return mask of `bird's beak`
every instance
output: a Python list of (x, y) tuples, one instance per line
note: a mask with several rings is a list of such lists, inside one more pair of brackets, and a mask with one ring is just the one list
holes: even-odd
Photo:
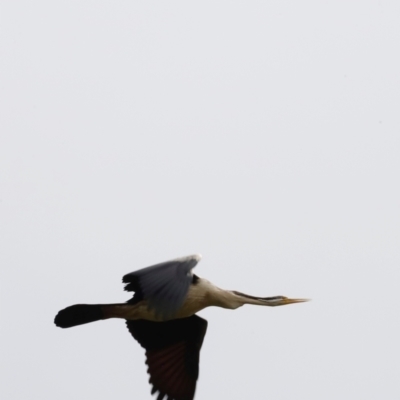
[(277, 296), (274, 298), (267, 298), (263, 301), (266, 301), (268, 306), (279, 306), (297, 303), (300, 303), (309, 301), (311, 299), (292, 299), (285, 297), (281, 296)]
[(284, 297), (278, 305), (285, 305), (289, 304), (300, 303), (310, 301), (310, 299), (292, 299)]

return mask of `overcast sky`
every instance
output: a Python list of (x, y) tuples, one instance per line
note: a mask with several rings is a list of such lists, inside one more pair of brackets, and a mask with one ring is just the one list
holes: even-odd
[(0, 140), (1, 388), (1, 399), (114, 400), (151, 399), (142, 349), (130, 336), (122, 320), (104, 321), (66, 330), (54, 327), (53, 320), (58, 310), (74, 303), (122, 302), (129, 298), (120, 280), (124, 274), (149, 265), (195, 252), (204, 256), (194, 272), (224, 288), (262, 296), (282, 295), (313, 298), (310, 303), (274, 308), (246, 306), (238, 310), (206, 309), (199, 314), (210, 322), (201, 355), (200, 378), (195, 399), (368, 400), (400, 398), (399, 293), (400, 271), (400, 1), (274, 1), (36, 1), (2, 1), (0, 7)]

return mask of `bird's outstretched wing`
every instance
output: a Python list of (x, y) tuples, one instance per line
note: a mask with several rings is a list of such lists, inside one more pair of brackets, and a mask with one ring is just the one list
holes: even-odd
[(146, 362), (152, 386), (151, 394), (158, 392), (157, 400), (163, 400), (165, 396), (167, 400), (193, 400), (199, 372), (199, 357), (201, 348), (207, 328), (207, 321), (193, 314), (191, 317), (163, 322), (157, 322), (142, 320), (127, 320), (127, 327), (132, 335), (146, 351)]
[(191, 271), (201, 259), (200, 255), (187, 256), (148, 267), (128, 274), (123, 277), (123, 282), (126, 283), (125, 290), (135, 292), (134, 300), (142, 299), (147, 300), (149, 309), (154, 310), (156, 314), (160, 315), (161, 317), (168, 318), (172, 317), (179, 309), (182, 306), (193, 278)]

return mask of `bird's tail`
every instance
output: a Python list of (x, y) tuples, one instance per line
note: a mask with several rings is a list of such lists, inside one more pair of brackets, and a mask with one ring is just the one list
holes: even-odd
[(101, 320), (105, 318), (103, 308), (106, 305), (96, 305), (78, 304), (66, 308), (58, 312), (55, 318), (54, 322), (56, 326), (63, 328), (67, 328), (71, 327)]

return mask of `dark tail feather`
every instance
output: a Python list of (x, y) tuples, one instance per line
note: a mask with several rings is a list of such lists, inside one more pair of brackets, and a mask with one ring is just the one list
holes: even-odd
[(56, 316), (54, 322), (57, 326), (63, 328), (67, 328), (88, 323), (104, 319), (102, 305), (94, 305), (78, 304), (66, 308), (60, 311)]

